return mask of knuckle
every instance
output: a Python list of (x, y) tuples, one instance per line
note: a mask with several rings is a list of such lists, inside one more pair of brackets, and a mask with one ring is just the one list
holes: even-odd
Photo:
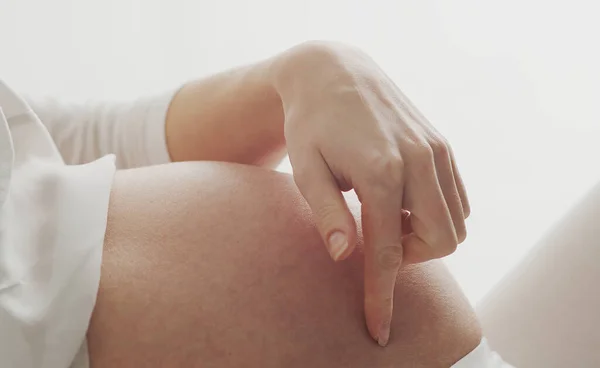
[(463, 209), (464, 219), (466, 219), (470, 216), (471, 212), (471, 209), (469, 204), (467, 203), (468, 204), (463, 204)]
[(377, 261), (377, 265), (384, 270), (397, 270), (401, 265), (403, 257), (403, 249), (401, 245), (390, 245), (382, 248), (377, 251), (376, 257)]
[(327, 232), (332, 229), (339, 227), (339, 212), (340, 214), (339, 207), (334, 203), (321, 203), (318, 207), (313, 210), (314, 215), (319, 223), (318, 227)]
[(374, 306), (379, 307), (383, 306), (384, 307), (389, 308), (393, 307), (393, 296), (383, 296), (379, 293), (373, 292), (369, 292), (371, 293), (366, 293), (364, 302), (366, 306)]
[(430, 141), (430, 146), (434, 156), (437, 157), (450, 157), (450, 146), (446, 139), (442, 137), (437, 137)]
[(387, 152), (378, 154), (371, 158), (367, 163), (372, 180), (381, 185), (387, 188), (396, 190), (402, 183), (405, 164), (402, 156), (398, 153)]
[(458, 241), (456, 237), (451, 237), (451, 238), (447, 240), (440, 244), (439, 251), (438, 250), (439, 255), (438, 256), (439, 258), (447, 256), (453, 254), (457, 249), (458, 245)]
[(393, 305), (393, 297), (391, 296), (387, 296), (383, 298), (381, 302), (382, 305), (388, 308), (391, 308)]
[(457, 243), (459, 244), (463, 243), (466, 240), (467, 234), (466, 226), (465, 228), (464, 226), (457, 230)]
[(410, 168), (413, 175), (425, 175), (433, 169), (435, 165), (434, 153), (432, 148), (426, 144), (419, 144), (412, 149), (411, 155), (413, 158), (410, 163)]

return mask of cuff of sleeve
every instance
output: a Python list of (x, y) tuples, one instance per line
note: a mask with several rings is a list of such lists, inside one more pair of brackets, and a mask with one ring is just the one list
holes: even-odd
[(167, 113), (171, 102), (174, 96), (180, 89), (174, 89), (166, 93), (162, 94), (154, 98), (149, 102), (147, 111), (146, 126), (145, 149), (148, 162), (152, 165), (157, 165), (171, 162), (166, 140), (166, 133), (165, 128)]

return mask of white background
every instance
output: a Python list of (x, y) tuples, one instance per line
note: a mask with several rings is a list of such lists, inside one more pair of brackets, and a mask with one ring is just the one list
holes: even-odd
[(553, 222), (598, 179), (599, 138), (600, 60), (598, 9), (595, 1), (509, 0), (498, 2), (475, 0), (390, 0), (352, 1), (334, 0), (254, 0), (0, 0), (0, 76), (19, 90), (34, 96), (54, 95), (68, 100), (129, 98), (176, 86), (183, 81), (266, 56), (306, 39), (335, 39), (355, 44), (367, 50), (453, 144), (472, 202), (473, 214), (469, 221), (469, 238), (447, 262), (472, 302), (477, 302), (494, 283), (515, 264)]

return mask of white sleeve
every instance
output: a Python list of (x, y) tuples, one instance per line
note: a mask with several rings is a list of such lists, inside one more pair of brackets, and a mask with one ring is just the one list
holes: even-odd
[(0, 80), (0, 367), (39, 368), (63, 368), (71, 366), (75, 357), (86, 360), (85, 339), (98, 291), (103, 247), (111, 189), (115, 170), (114, 156), (109, 155), (85, 165), (65, 165), (51, 137), (39, 119), (21, 97)]
[(165, 136), (165, 123), (167, 111), (175, 91), (135, 101), (131, 103), (105, 103), (101, 104), (89, 103), (77, 105), (62, 104), (55, 100), (35, 101), (27, 101), (50, 133), (62, 156), (67, 164), (78, 164), (90, 162), (108, 154), (115, 154), (117, 168), (121, 169), (160, 164), (170, 162)]

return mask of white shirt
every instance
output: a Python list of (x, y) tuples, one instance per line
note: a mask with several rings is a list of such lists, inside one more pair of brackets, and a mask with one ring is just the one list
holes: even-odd
[[(10, 368), (49, 368), (84, 367), (88, 365), (85, 337), (96, 297), (100, 276), (100, 269), (109, 198), (115, 167), (128, 168), (169, 162), (164, 133), (164, 123), (172, 93), (128, 104), (108, 105), (62, 106), (55, 102), (47, 102), (32, 109), (0, 80), (0, 366)], [(454, 368), (511, 368), (493, 353), (484, 339), (479, 347), (458, 362)]]
[[(35, 105), (33, 109), (0, 80), (0, 366), (9, 368), (68, 368), (85, 345), (85, 336), (97, 293), (110, 190), (116, 166), (125, 168), (169, 162), (164, 133), (165, 116), (172, 94), (129, 104), (74, 107), (66, 107), (53, 103)], [(45, 127), (33, 110), (40, 114)]]

